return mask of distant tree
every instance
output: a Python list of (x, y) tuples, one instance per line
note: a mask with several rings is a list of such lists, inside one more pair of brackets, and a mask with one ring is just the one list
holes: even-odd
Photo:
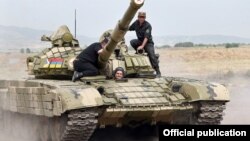
[(199, 43), (201, 44), (196, 44), (193, 46), (198, 47), (206, 47), (211, 46), (213, 45), (207, 44)]
[(25, 53), (24, 49), (22, 48), (20, 51), (20, 53)]
[(182, 42), (175, 44), (174, 48), (175, 47), (194, 47), (194, 43), (190, 42)]
[(195, 44), (195, 46), (202, 47), (208, 46), (205, 44), (199, 43), (201, 44)]
[(239, 47), (239, 44), (237, 43), (229, 43), (225, 44), (225, 46), (226, 48), (230, 48)]
[(215, 44), (209, 44), (199, 43), (201, 44), (196, 44), (193, 46), (198, 47), (217, 47), (217, 45)]
[(26, 48), (26, 53), (31, 53), (31, 50), (28, 48)]
[(158, 49), (165, 48), (170, 48), (172, 46), (165, 44), (167, 45), (155, 46), (155, 48), (160, 48)]
[(163, 45), (162, 48), (170, 48), (172, 46), (165, 44), (167, 45)]

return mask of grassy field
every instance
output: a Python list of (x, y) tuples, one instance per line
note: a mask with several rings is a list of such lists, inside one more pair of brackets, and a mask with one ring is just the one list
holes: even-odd
[(162, 72), (166, 75), (185, 76), (192, 76), (196, 77), (196, 76), (204, 78), (211, 76), (211, 75), (221, 77), (237, 74), (240, 75), (248, 74), (250, 71), (250, 47), (231, 48), (227, 49), (222, 47), (219, 48), (209, 47), (207, 48), (182, 48), (160, 49), (156, 51), (160, 53), (160, 63)]

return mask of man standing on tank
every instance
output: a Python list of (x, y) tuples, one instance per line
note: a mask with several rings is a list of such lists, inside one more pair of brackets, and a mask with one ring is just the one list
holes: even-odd
[(99, 74), (98, 63), (98, 59), (99, 55), (103, 50), (103, 49), (106, 45), (110, 39), (110, 35), (106, 35), (108, 36), (104, 36), (104, 38), (99, 42), (94, 43), (89, 46), (85, 49), (78, 55), (73, 63), (74, 69), (75, 70), (73, 75), (72, 80), (74, 82), (85, 76), (95, 76)]
[(137, 39), (134, 39), (130, 41), (131, 46), (137, 51), (142, 50), (144, 49), (148, 54), (150, 61), (152, 65), (156, 72), (157, 77), (160, 77), (161, 75), (160, 69), (159, 68), (159, 64), (155, 54), (154, 45), (153, 39), (151, 34), (152, 28), (150, 23), (145, 20), (146, 18), (146, 13), (144, 12), (139, 12), (138, 15), (138, 19), (129, 27), (129, 31), (135, 31), (137, 36)]

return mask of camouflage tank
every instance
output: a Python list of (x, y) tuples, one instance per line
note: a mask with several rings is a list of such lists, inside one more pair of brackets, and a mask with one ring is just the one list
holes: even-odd
[[(82, 50), (79, 46), (78, 42), (72, 35), (66, 26), (60, 27), (58, 31), (50, 37), (43, 36), (42, 40), (51, 42), (53, 47), (43, 50), (40, 54), (27, 58), (27, 63), (29, 74), (35, 75), (35, 79), (19, 80), (4, 80), (0, 81), (1, 110), (1, 117), (4, 122), (4, 126), (10, 134), (15, 133), (16, 123), (16, 119), (19, 121), (20, 127), (26, 127), (31, 124), (30, 135), (35, 132), (39, 132), (39, 139), (44, 141), (48, 140), (59, 141), (77, 140), (85, 141), (89, 140), (94, 131), (98, 128), (104, 128), (108, 126), (120, 127), (125, 126), (140, 126), (144, 124), (158, 125), (158, 123), (175, 124), (220, 124), (223, 117), (223, 112), (225, 105), (229, 100), (229, 95), (228, 91), (223, 85), (219, 84), (190, 79), (170, 77), (164, 77), (156, 78), (148, 57), (144, 54), (129, 54), (127, 48), (124, 38), (130, 23), (139, 8), (144, 4), (144, 0), (131, 0), (130, 6), (114, 30), (110, 30), (106, 32), (101, 36), (101, 41), (105, 34), (111, 34), (111, 39), (99, 57), (100, 75), (92, 77), (85, 77), (74, 83), (67, 79), (72, 77), (73, 71), (73, 67), (72, 63), (75, 58)], [(112, 72), (117, 67), (123, 67), (126, 71), (126, 79), (119, 81), (106, 78), (112, 78)]]

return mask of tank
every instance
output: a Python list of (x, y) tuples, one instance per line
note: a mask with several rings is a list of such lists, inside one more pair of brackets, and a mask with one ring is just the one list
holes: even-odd
[[(154, 71), (146, 54), (133, 54), (129, 53), (124, 37), (131, 21), (140, 7), (144, 5), (144, 0), (132, 0), (122, 19), (118, 23), (114, 29), (104, 32), (100, 39), (107, 33), (111, 34), (111, 39), (99, 58), (100, 75), (91, 77), (85, 77), (75, 83), (70, 80), (74, 71), (72, 63), (77, 55), (82, 51), (77, 40), (72, 35), (66, 26), (61, 27), (49, 37), (43, 36), (42, 40), (51, 42), (52, 46), (44, 50), (40, 53), (27, 59), (28, 74), (36, 76), (33, 78), (28, 78), (25, 80), (0, 80), (1, 113), (0, 117), (6, 133), (15, 136), (24, 134), (15, 132), (16, 128), (30, 127), (28, 132), (30, 136), (36, 135), (33, 140), (39, 140), (46, 141), (50, 140), (57, 141), (79, 140), (84, 141), (88, 141), (96, 129), (112, 126), (117, 128), (127, 126), (132, 127), (139, 127), (148, 124), (154, 126), (161, 124), (220, 124), (223, 118), (223, 113), (226, 103), (229, 102), (229, 93), (226, 87), (221, 84), (202, 81), (198, 80), (163, 76), (159, 78), (155, 77)], [(123, 67), (126, 72), (126, 78), (119, 81), (112, 80), (113, 74), (113, 70), (118, 67)]]

